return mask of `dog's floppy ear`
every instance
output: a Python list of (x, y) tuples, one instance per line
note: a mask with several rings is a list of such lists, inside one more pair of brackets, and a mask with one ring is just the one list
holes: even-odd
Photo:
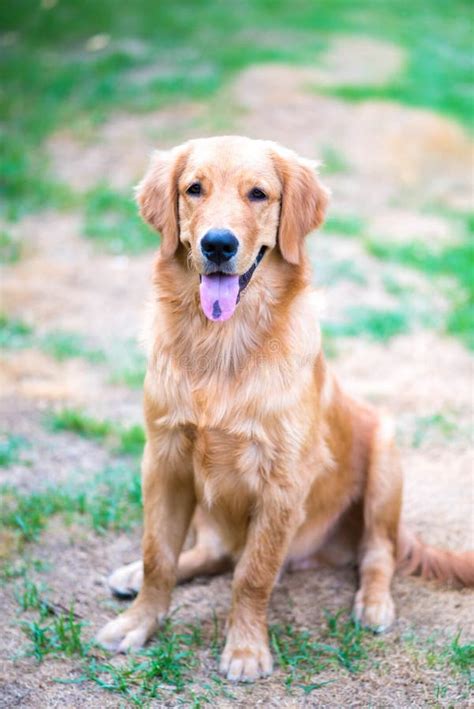
[(153, 153), (150, 166), (145, 176), (136, 189), (136, 197), (142, 218), (161, 233), (161, 253), (164, 258), (169, 259), (175, 254), (179, 241), (178, 188), (178, 180), (185, 166), (188, 153), (187, 146), (180, 146), (168, 151), (157, 151)]
[(316, 173), (317, 163), (297, 156), (294, 152), (275, 145), (272, 150), (273, 158), (283, 188), (282, 195), (278, 242), (281, 253), (284, 259), (291, 264), (296, 264), (300, 262), (303, 239), (309, 232), (319, 227), (323, 222), (329, 197), (329, 192), (319, 181)]

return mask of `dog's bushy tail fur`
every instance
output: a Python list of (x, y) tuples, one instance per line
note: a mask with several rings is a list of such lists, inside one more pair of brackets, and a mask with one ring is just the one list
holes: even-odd
[(403, 574), (420, 576), (426, 579), (432, 579), (444, 583), (460, 586), (474, 588), (474, 552), (457, 552), (440, 549), (426, 544), (414, 534), (404, 529), (400, 532), (398, 544), (397, 565)]

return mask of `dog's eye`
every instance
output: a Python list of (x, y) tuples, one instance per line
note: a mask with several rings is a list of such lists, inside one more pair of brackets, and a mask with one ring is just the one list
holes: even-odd
[(248, 196), (251, 201), (261, 201), (267, 199), (267, 195), (260, 189), (256, 187), (249, 192)]
[(190, 185), (188, 189), (186, 190), (187, 194), (194, 196), (198, 196), (201, 195), (202, 190), (201, 185), (199, 182), (195, 182)]

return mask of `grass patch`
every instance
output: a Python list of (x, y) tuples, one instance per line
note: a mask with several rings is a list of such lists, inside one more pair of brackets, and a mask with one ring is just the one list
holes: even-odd
[[(43, 604), (43, 615), (37, 620), (22, 621), (22, 628), (31, 645), (26, 649), (26, 654), (34, 657), (38, 662), (42, 662), (47, 655), (51, 655), (55, 657), (72, 657), (77, 656), (82, 657), (86, 655), (89, 645), (82, 640), (82, 630), (85, 622), (77, 617), (72, 606), (68, 611), (54, 614), (48, 605)], [(53, 615), (52, 619), (45, 621), (47, 615)]]
[(26, 579), (31, 570), (40, 572), (48, 569), (48, 564), (41, 560), (33, 558), (28, 555), (23, 554), (21, 558), (6, 561), (0, 565), (0, 581), (2, 584), (7, 583), (14, 579)]
[(19, 319), (13, 319), (3, 314), (0, 318), (0, 348), (7, 350), (13, 350), (37, 347), (58, 361), (62, 361), (73, 358), (81, 358), (93, 363), (101, 363), (106, 361), (106, 357), (103, 352), (95, 348), (90, 347), (82, 336), (76, 333), (65, 331), (52, 331), (42, 336), (36, 334), (31, 326)]
[(105, 354), (100, 350), (89, 347), (83, 337), (76, 333), (61, 331), (53, 331), (40, 338), (39, 345), (43, 351), (58, 361), (63, 361), (68, 359), (77, 358), (84, 359), (92, 363), (103, 363), (106, 359)]
[(0, 314), (0, 349), (11, 349), (15, 350), (30, 346), (32, 341), (33, 331), (31, 327), (24, 322), (18, 319), (13, 319), (8, 317), (4, 314)]
[(32, 610), (38, 610), (41, 621), (50, 613), (51, 608), (44, 598), (44, 594), (45, 590), (44, 586), (35, 583), (25, 576), (22, 587), (17, 588), (15, 592), (15, 597), (21, 611), (24, 612)]
[[(73, 606), (66, 608), (49, 601), (44, 594), (44, 589), (26, 578), (22, 587), (15, 594), (21, 613), (36, 611), (37, 616), (21, 622), (21, 627), (28, 640), (25, 654), (41, 662), (50, 657), (75, 658), (79, 661), (80, 676), (75, 682), (92, 682), (107, 691), (121, 696), (135, 706), (145, 706), (153, 699), (166, 699), (181, 694), (194, 706), (200, 706), (219, 694), (229, 695), (220, 679), (212, 680), (197, 694), (193, 689), (194, 671), (198, 663), (196, 652), (202, 646), (203, 640), (201, 625), (196, 624), (178, 628), (169, 618), (158, 632), (154, 643), (139, 653), (135, 653), (123, 662), (109, 661), (107, 653), (92, 642), (86, 642), (83, 636), (84, 622), (75, 612)], [(55, 680), (66, 684), (72, 680)]]
[(338, 323), (332, 322), (326, 322), (323, 326), (323, 332), (330, 337), (354, 337), (365, 336), (369, 339), (379, 342), (387, 342), (395, 336), (409, 331), (409, 319), (406, 313), (401, 310), (379, 310), (361, 306), (350, 308), (346, 311), (347, 321)]
[(158, 633), (155, 643), (148, 649), (141, 651), (139, 656), (131, 659), (119, 667), (111, 663), (93, 661), (89, 663), (86, 669), (87, 678), (106, 690), (125, 696), (134, 704), (140, 706), (146, 700), (163, 698), (170, 692), (181, 694), (193, 680), (192, 673), (197, 664), (196, 651), (202, 644), (201, 628), (197, 625), (189, 626), (182, 630), (177, 630), (169, 620)]
[(466, 643), (460, 643), (461, 633), (458, 633), (454, 639), (450, 642), (446, 651), (446, 657), (449, 664), (454, 668), (468, 677), (471, 685), (474, 684), (474, 643), (470, 642)]
[(354, 674), (365, 668), (369, 658), (369, 647), (376, 642), (372, 635), (353, 622), (344, 612), (334, 614), (325, 613), (327, 626), (322, 639), (316, 639), (307, 631), (297, 630), (290, 625), (270, 627), (270, 636), (271, 644), (279, 664), (286, 671), (285, 683), (288, 687), (294, 685), (301, 687), (306, 693), (310, 692), (336, 680), (331, 675), (329, 679), (324, 679), (320, 682), (314, 682), (314, 676), (326, 671), (342, 668)]
[(50, 429), (55, 432), (61, 432), (66, 431), (71, 432), (86, 438), (102, 441), (110, 437), (114, 430), (114, 426), (111, 422), (104, 420), (99, 420), (88, 416), (79, 410), (73, 409), (65, 409), (50, 415), (48, 419), (48, 424)]
[(33, 493), (22, 493), (12, 486), (2, 487), (3, 503), (0, 512), (0, 523), (15, 531), (21, 543), (36, 541), (53, 515), (62, 515), (67, 524), (74, 519), (84, 519), (98, 534), (110, 529), (117, 530), (125, 530), (130, 528), (141, 519), (141, 484), (139, 471), (123, 464), (112, 466), (97, 475), (95, 479), (81, 486), (75, 485), (64, 485), (60, 488), (52, 487)]
[(85, 236), (92, 239), (111, 252), (116, 254), (125, 253), (136, 254), (143, 251), (157, 248), (158, 242), (156, 233), (142, 221), (138, 214), (137, 207), (131, 196), (123, 195), (104, 186), (98, 186), (87, 194), (85, 204), (85, 218), (83, 230)]
[(346, 172), (348, 169), (348, 165), (343, 155), (333, 147), (327, 146), (323, 148), (321, 157), (322, 165), (321, 172), (324, 174), (338, 174)]
[(145, 435), (143, 427), (140, 425), (132, 425), (131, 427), (120, 429), (117, 433), (119, 441), (117, 451), (123, 455), (138, 456), (142, 455), (145, 442)]
[[(109, 660), (107, 652), (83, 639), (84, 623), (75, 613), (73, 608), (66, 608), (50, 602), (43, 594), (43, 589), (27, 579), (16, 596), (21, 612), (37, 611), (37, 617), (20, 623), (29, 643), (25, 652), (41, 662), (48, 657), (74, 657), (78, 659), (81, 672), (77, 682), (91, 682), (108, 692), (121, 696), (135, 706), (146, 706), (150, 700), (172, 701), (196, 707), (215, 702), (220, 697), (235, 699), (224, 680), (213, 674), (204, 680), (195, 676), (202, 662), (197, 653), (203, 648), (212, 647), (215, 663), (218, 657), (216, 634), (216, 622), (203, 628), (199, 623), (179, 625), (170, 618), (165, 622), (150, 646), (130, 656), (125, 661)], [(270, 642), (279, 664), (285, 675), (285, 685), (288, 690), (301, 689), (306, 695), (338, 679), (334, 673), (326, 680), (327, 674), (319, 680), (316, 676), (327, 670), (343, 670), (353, 673), (361, 671), (369, 661), (369, 649), (382, 646), (373, 636), (353, 624), (346, 614), (326, 614), (327, 625), (321, 640), (314, 639), (307, 631), (298, 630), (289, 625), (284, 627), (274, 626), (270, 629)]]
[(18, 241), (11, 236), (8, 232), (2, 230), (0, 233), (0, 263), (9, 264), (16, 263), (20, 259), (21, 253), (21, 247)]
[[(441, 645), (435, 645), (433, 639), (429, 644), (428, 649), (424, 648), (424, 654), (426, 662), (429, 668), (444, 668), (452, 670), (454, 673), (459, 674), (466, 678), (469, 687), (474, 686), (474, 643), (470, 642), (461, 642), (461, 631), (448, 642)], [(438, 691), (443, 688), (438, 685)]]
[(50, 429), (55, 432), (62, 432), (67, 431), (86, 438), (95, 440), (106, 444), (114, 451), (120, 454), (134, 456), (138, 456), (142, 454), (145, 441), (145, 436), (143, 427), (137, 424), (127, 427), (122, 426), (113, 421), (93, 418), (76, 409), (69, 408), (50, 414), (47, 419), (47, 423)]
[(106, 352), (96, 347), (92, 347), (83, 336), (77, 333), (66, 331), (52, 331), (41, 336), (37, 335), (33, 328), (20, 319), (13, 319), (0, 313), (0, 350), (16, 350), (36, 347), (58, 361), (79, 358), (94, 364), (105, 364), (111, 371), (109, 382), (115, 384), (122, 384), (131, 388), (142, 388), (146, 369), (146, 359), (143, 353), (134, 342), (129, 340), (114, 345), (110, 352)]
[(412, 443), (413, 447), (417, 448), (421, 446), (427, 437), (431, 434), (440, 434), (447, 439), (451, 438), (457, 429), (456, 425), (450, 418), (439, 412), (422, 417), (418, 417), (415, 422), (415, 429), (413, 435)]
[(335, 215), (328, 218), (324, 223), (323, 230), (327, 233), (331, 233), (344, 236), (357, 236), (361, 234), (365, 226), (364, 221), (356, 216), (339, 216)]
[[(370, 253), (381, 259), (401, 264), (420, 271), (431, 278), (436, 278), (451, 301), (451, 309), (448, 315), (445, 326), (448, 333), (459, 337), (470, 349), (474, 348), (474, 217), (472, 214), (465, 217), (465, 236), (460, 243), (436, 251), (423, 243), (397, 244), (388, 244), (381, 241), (366, 241), (366, 247)], [(442, 278), (451, 278), (455, 285), (443, 283)]]
[(4, 436), (0, 436), (0, 467), (7, 467), (20, 461), (20, 454), (23, 449), (29, 446), (28, 441), (22, 436), (6, 434)]

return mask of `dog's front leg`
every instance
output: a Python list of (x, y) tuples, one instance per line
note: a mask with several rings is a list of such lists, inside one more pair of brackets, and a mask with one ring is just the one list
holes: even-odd
[(250, 522), (244, 551), (235, 569), (233, 583), (232, 607), (228, 622), (227, 638), (220, 664), (220, 670), (230, 681), (252, 681), (272, 673), (272, 659), (269, 647), (267, 623), (267, 607), (272, 589), (287, 552), (288, 546), (301, 520), (298, 505), (280, 500), (266, 500), (259, 508)]
[(169, 458), (164, 458), (158, 449), (156, 443), (148, 442), (146, 446), (143, 461), (143, 494), (144, 516), (143, 554), (144, 574), (143, 583), (139, 593), (131, 607), (117, 618), (106, 624), (97, 637), (99, 643), (111, 650), (121, 652), (140, 648), (155, 632), (161, 619), (165, 616), (169, 608), (171, 592), (176, 582), (176, 573), (177, 563), (195, 506), (195, 497), (190, 464), (183, 458), (179, 466), (171, 464)]

